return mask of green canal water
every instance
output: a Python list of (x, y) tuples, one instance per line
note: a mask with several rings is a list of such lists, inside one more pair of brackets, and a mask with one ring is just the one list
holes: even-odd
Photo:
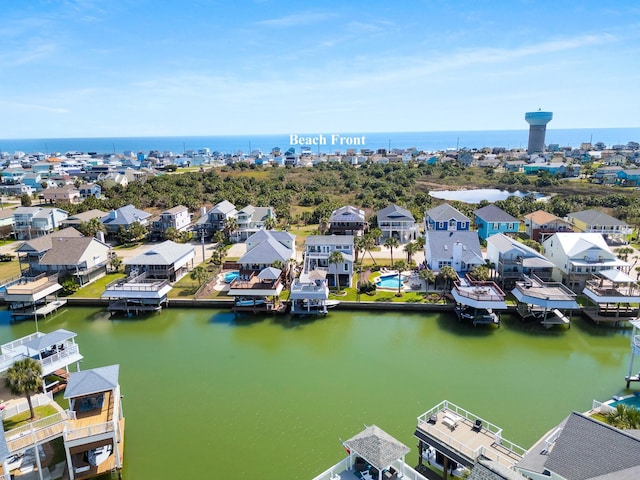
[[(546, 330), (508, 317), (500, 328), (476, 328), (458, 323), (452, 314), (385, 313), (332, 311), (326, 318), (294, 321), (287, 317), (249, 318), (236, 321), (231, 313), (220, 310), (168, 310), (144, 319), (113, 320), (100, 308), (69, 308), (38, 324), (41, 332), (64, 328), (78, 333), (76, 340), (84, 357), (82, 369), (119, 363), (126, 426), (124, 478), (129, 480), (219, 478), (275, 480), (312, 478), (342, 458), (344, 453), (339, 441), (360, 432), (364, 425), (376, 424), (412, 448), (408, 463), (417, 464), (416, 442), (412, 435), (418, 416), (445, 398), (504, 428), (504, 437), (526, 448), (573, 410), (586, 411), (594, 398), (602, 400), (623, 392), (630, 354), (630, 330), (601, 329), (577, 318), (570, 330)], [(34, 322), (10, 323), (8, 311), (0, 311), (0, 342), (4, 342), (33, 332)]]

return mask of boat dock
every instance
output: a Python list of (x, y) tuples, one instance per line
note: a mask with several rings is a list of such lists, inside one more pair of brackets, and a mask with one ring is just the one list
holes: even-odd
[(50, 314), (56, 311), (67, 303), (67, 299), (56, 299), (40, 307), (34, 308), (27, 308), (15, 309), (11, 311), (11, 315), (13, 319), (26, 318), (32, 318), (37, 319), (40, 317), (45, 317)]

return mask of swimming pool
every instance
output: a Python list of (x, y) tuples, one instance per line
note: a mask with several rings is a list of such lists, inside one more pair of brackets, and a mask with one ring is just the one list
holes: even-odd
[(389, 275), (383, 275), (378, 278), (375, 282), (377, 287), (384, 288), (390, 288), (396, 289), (400, 286), (402, 286), (402, 283), (408, 278), (401, 274), (399, 279), (397, 274), (391, 274)]
[(234, 281), (239, 275), (239, 271), (235, 271), (226, 272), (224, 275), (224, 282), (226, 283), (230, 283)]
[(625, 397), (611, 403), (610, 406), (614, 408), (618, 405), (621, 404), (629, 407), (633, 407), (640, 410), (640, 395), (631, 395), (633, 396)]

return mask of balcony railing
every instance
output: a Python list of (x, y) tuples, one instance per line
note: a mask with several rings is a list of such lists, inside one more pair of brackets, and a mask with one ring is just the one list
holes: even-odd
[(67, 422), (64, 434), (65, 441), (67, 441), (99, 435), (114, 431), (114, 425), (113, 421), (100, 423), (83, 427), (75, 428), (73, 422)]

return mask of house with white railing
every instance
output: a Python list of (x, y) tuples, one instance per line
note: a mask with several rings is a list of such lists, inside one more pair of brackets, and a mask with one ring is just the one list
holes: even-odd
[(505, 439), (502, 428), (446, 400), (426, 411), (418, 417), (416, 430), (414, 434), (419, 441), (418, 446), (418, 456), (419, 466), (423, 465), (423, 459), (428, 460), (431, 448), (439, 453), (443, 460), (443, 466), (446, 471), (452, 462), (470, 469), (481, 459), (493, 461), (508, 469), (512, 469), (522, 458), (527, 451), (516, 444)]
[[(4, 372), (16, 362), (25, 358), (33, 358), (41, 364), (43, 384), (45, 392), (60, 390), (69, 375), (69, 365), (77, 364), (75, 369), (80, 370), (80, 362), (83, 358), (79, 351), (79, 347), (75, 342), (76, 333), (63, 329), (58, 329), (50, 333), (36, 332), (4, 344), (0, 346), (0, 373)], [(52, 375), (58, 379), (48, 384), (44, 380)]]
[(122, 409), (119, 380), (119, 364), (71, 373), (64, 397), (69, 401), (69, 417), (64, 432), (65, 451), (70, 479), (77, 480), (95, 477), (108, 472), (119, 471), (122, 467), (124, 448), (124, 417)]

